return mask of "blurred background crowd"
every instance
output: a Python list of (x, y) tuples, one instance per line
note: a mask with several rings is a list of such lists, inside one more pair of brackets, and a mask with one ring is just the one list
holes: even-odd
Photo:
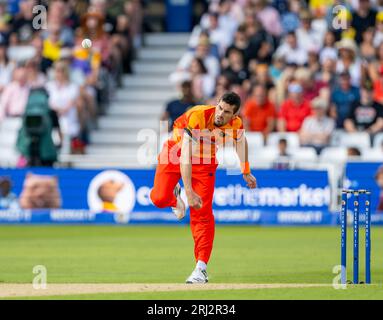
[[(194, 0), (194, 20), (185, 51), (178, 63), (173, 64), (168, 80), (181, 96), (167, 103), (160, 119), (172, 122), (190, 107), (197, 104), (215, 104), (224, 91), (233, 90), (241, 96), (243, 103), (240, 115), (248, 132), (261, 135), (264, 143), (275, 133), (288, 133), (296, 136), (298, 146), (311, 148), (318, 157), (327, 147), (336, 145), (345, 133), (357, 140), (348, 151), (350, 155), (360, 155), (362, 148), (376, 146), (383, 153), (383, 0)], [(34, 124), (33, 105), (40, 101), (38, 95), (31, 101), (31, 91), (43, 87), (48, 94), (49, 122), (52, 129), (55, 147), (64, 154), (85, 154), (90, 141), (90, 133), (97, 128), (99, 116), (106, 115), (115, 91), (123, 91), (124, 100), (112, 122), (105, 122), (104, 139), (100, 144), (116, 147), (117, 153), (133, 153), (121, 148), (109, 127), (117, 125), (118, 120), (125, 121), (119, 130), (131, 129), (132, 135), (142, 126), (139, 117), (152, 110), (150, 105), (138, 111), (140, 99), (153, 99), (148, 83), (147, 94), (143, 87), (150, 79), (157, 85), (163, 84), (151, 63), (162, 64), (159, 55), (171, 51), (173, 47), (165, 42), (156, 57), (156, 45), (145, 49), (144, 32), (160, 32), (147, 23), (155, 18), (147, 16), (146, 7), (155, 3), (167, 9), (164, 1), (151, 0), (0, 0), (0, 130), (6, 118), (23, 118), (23, 125)], [(17, 140), (17, 149), (21, 156), (16, 166), (22, 167), (28, 164), (33, 143), (20, 133)], [(137, 73), (143, 93), (136, 90), (131, 79), (124, 86), (123, 75)], [(131, 66), (138, 53), (150, 57), (140, 63), (145, 76)], [(40, 163), (49, 166), (57, 160), (56, 154)], [(278, 141), (283, 154), (284, 145), (294, 143), (291, 139)], [(81, 43), (85, 38), (92, 41), (92, 48), (84, 48)], [(163, 102), (158, 96), (155, 110), (160, 110)], [(42, 19), (44, 13), (41, 8), (46, 9), (46, 20)], [(169, 42), (176, 34), (170, 34)]]
[[(29, 102), (31, 89), (44, 88), (49, 95), (48, 103), (51, 113), (52, 126), (56, 129), (56, 147), (65, 148), (68, 153), (82, 153), (89, 140), (89, 132), (96, 124), (97, 117), (103, 114), (114, 90), (121, 85), (121, 75), (131, 72), (131, 63), (135, 51), (141, 44), (142, 8), (140, 0), (119, 1), (93, 0), (49, 0), (45, 1), (31, 0), (0, 0), (0, 124), (5, 118), (22, 117)], [(91, 48), (82, 47), (83, 39), (89, 39), (93, 42)], [(20, 158), (19, 167), (25, 162), (26, 155)], [(55, 155), (52, 159), (47, 159), (47, 165), (56, 159)]]
[[(298, 134), (300, 145), (314, 147), (318, 155), (338, 132), (355, 133), (368, 133), (372, 141), (376, 134), (383, 131), (383, 0), (307, 0), (212, 0), (206, 2), (205, 11), (198, 24), (194, 27), (189, 40), (189, 49), (179, 61), (176, 71), (170, 75), (170, 81), (183, 92), (183, 99), (170, 102), (162, 118), (172, 121), (191, 105), (198, 103), (215, 104), (218, 98), (228, 89), (237, 92), (244, 102), (241, 113), (246, 130), (262, 133), (265, 139), (273, 132), (290, 132)], [(354, 148), (350, 153), (359, 152)]]

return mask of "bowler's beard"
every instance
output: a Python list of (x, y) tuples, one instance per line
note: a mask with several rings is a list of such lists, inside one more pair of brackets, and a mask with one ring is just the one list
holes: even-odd
[(225, 125), (226, 123), (225, 124), (224, 119), (222, 122), (218, 123), (217, 124), (217, 120), (214, 120), (214, 125), (217, 127), (221, 127)]
[(222, 124), (217, 124), (215, 121), (214, 124), (216, 127), (220, 127), (224, 125)]

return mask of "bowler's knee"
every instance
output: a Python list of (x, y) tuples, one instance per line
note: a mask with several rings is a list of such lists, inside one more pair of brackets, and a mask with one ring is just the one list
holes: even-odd
[(163, 195), (162, 195), (157, 192), (153, 192), (153, 189), (150, 193), (150, 198), (152, 202), (155, 206), (159, 208), (163, 208), (168, 207), (168, 202), (165, 196)]

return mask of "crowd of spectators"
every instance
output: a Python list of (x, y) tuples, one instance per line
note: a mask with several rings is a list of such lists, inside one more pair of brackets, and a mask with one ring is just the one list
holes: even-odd
[(383, 129), (383, 0), (377, 0), (243, 0), (211, 0), (198, 25), (193, 28), (189, 43), (189, 49), (180, 60), (176, 70), (170, 76), (170, 80), (176, 87), (189, 82), (193, 94), (188, 100), (202, 103), (215, 104), (219, 96), (226, 90), (237, 92), (244, 102), (241, 111), (245, 129), (260, 132), (266, 137), (272, 132), (295, 132), (299, 134), (301, 145), (313, 146), (318, 153), (329, 144), (332, 134), (339, 129), (348, 132), (368, 132), (372, 137)]
[[(30, 90), (43, 87), (49, 93), (49, 106), (57, 115), (60, 127), (60, 136), (69, 141), (67, 152), (82, 153), (88, 141), (89, 130), (96, 124), (97, 116), (104, 113), (112, 91), (121, 84), (121, 74), (131, 72), (131, 62), (136, 48), (140, 46), (142, 19), (141, 0), (49, 0), (45, 1), (31, 0), (0, 1), (0, 124), (8, 117), (22, 117), (25, 111)], [(83, 39), (89, 39), (93, 42), (90, 48), (82, 46)], [(64, 141), (59, 141), (60, 146)]]

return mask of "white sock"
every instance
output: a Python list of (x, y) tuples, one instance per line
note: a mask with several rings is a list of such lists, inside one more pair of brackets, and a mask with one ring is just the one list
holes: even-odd
[(206, 270), (207, 268), (207, 267), (206, 263), (200, 260), (198, 260), (196, 267), (202, 269), (202, 270)]

